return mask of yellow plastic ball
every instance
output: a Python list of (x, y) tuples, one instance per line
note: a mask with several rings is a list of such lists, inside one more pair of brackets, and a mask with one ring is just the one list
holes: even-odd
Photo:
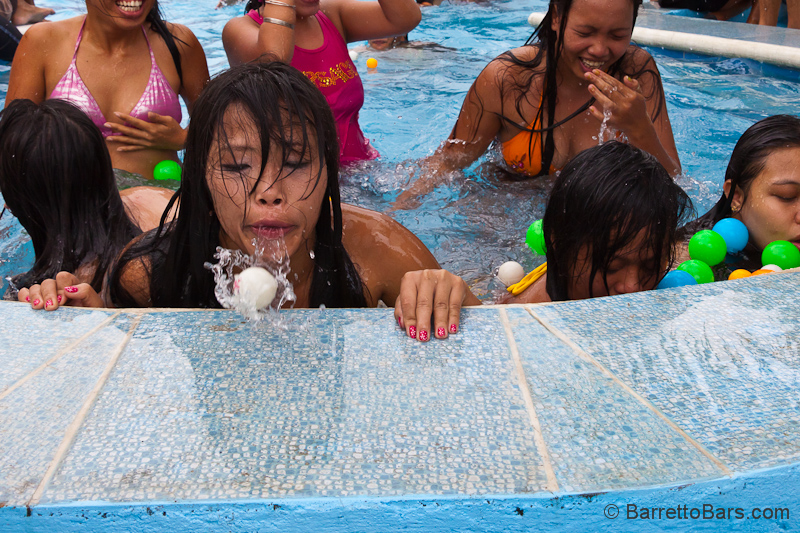
[(742, 269), (737, 269), (732, 272), (729, 276), (728, 280), (735, 280), (744, 278), (749, 277), (752, 275), (748, 270)]
[(366, 62), (366, 64), (369, 69), (373, 69), (377, 68), (378, 63), (376, 58), (368, 58)]
[(774, 272), (770, 270), (759, 269), (759, 270), (754, 271), (752, 274), (752, 276), (756, 276), (766, 274), (770, 274)]

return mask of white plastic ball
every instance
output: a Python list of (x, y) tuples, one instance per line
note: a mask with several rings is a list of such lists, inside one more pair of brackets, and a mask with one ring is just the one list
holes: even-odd
[(265, 308), (270, 305), (276, 296), (277, 288), (277, 282), (274, 276), (264, 268), (260, 267), (251, 267), (244, 270), (240, 273), (234, 276), (234, 293), (242, 304), (255, 309), (260, 309)]
[(774, 264), (770, 264), (761, 267), (761, 270), (769, 270), (773, 272), (781, 272), (784, 270), (779, 266)]
[(355, 61), (358, 57), (359, 53), (355, 50), (352, 50), (352, 49), (348, 51), (348, 53), (352, 61)]
[(521, 264), (514, 261), (508, 261), (500, 266), (497, 272), (497, 278), (507, 287), (517, 283), (522, 280), (525, 275), (525, 271)]

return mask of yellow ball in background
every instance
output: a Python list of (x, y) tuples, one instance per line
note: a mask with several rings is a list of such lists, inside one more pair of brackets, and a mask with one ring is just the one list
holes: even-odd
[(368, 58), (366, 62), (366, 64), (369, 69), (373, 69), (377, 68), (378, 63), (376, 58)]
[(738, 269), (733, 271), (730, 275), (728, 279), (731, 280), (741, 279), (743, 278), (750, 277), (751, 273), (747, 270), (743, 269)]

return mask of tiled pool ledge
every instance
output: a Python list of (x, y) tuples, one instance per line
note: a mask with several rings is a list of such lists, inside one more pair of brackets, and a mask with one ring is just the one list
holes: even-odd
[[(543, 306), (493, 306), (465, 309), (459, 335), (422, 344), (402, 336), (389, 310), (301, 310), (286, 312), (289, 329), (250, 324), (231, 311), (117, 310), (62, 309), (54, 313), (32, 312), (26, 305), (2, 302), (0, 313), (0, 531), (388, 531), (528, 531), (532, 528), (633, 530), (642, 522), (626, 518), (631, 508), (694, 509), (789, 509), (789, 517), (747, 523), (749, 528), (798, 528), (800, 511), (796, 496), (800, 490), (800, 273), (784, 273), (694, 287)], [(738, 520), (675, 519), (664, 514), (654, 527), (676, 524), (716, 530)]]
[[(648, 3), (640, 10), (631, 40), (640, 45), (705, 55), (740, 58), (745, 58), (773, 65), (800, 70), (800, 30), (753, 25), (740, 22), (719, 21), (670, 15), (668, 10), (657, 9)], [(545, 13), (533, 12), (527, 20), (533, 26), (538, 25)]]

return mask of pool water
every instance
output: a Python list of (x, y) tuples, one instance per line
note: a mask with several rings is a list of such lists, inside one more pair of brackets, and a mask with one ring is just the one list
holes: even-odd
[[(531, 11), (544, 11), (547, 3), (540, 0), (504, 0), (465, 4), (451, 3), (423, 9), (423, 22), (409, 35), (412, 41), (436, 43), (428, 48), (402, 48), (381, 52), (362, 52), (355, 61), (365, 85), (366, 102), (360, 116), (361, 126), (383, 157), (347, 171), (342, 174), (342, 193), (345, 201), (385, 212), (398, 193), (412, 178), (415, 160), (431, 154), (450, 133), (467, 89), (484, 66), (499, 53), (522, 44), (533, 31), (526, 21)], [(760, 64), (736, 59), (674, 57), (673, 53), (651, 49), (663, 76), (667, 105), (684, 171), (679, 180), (702, 214), (719, 197), (727, 160), (739, 135), (757, 120), (777, 113), (796, 113), (800, 102), (800, 87), (796, 73), (778, 70), (771, 76), (762, 76)], [(390, 213), (428, 245), (442, 266), (465, 277), (479, 297), (489, 301), (503, 290), (491, 272), (507, 260), (517, 260), (529, 269), (543, 261), (523, 246), (526, 227), (542, 215), (549, 184), (547, 178), (510, 183), (492, 163), (496, 155), (489, 153), (464, 173), (464, 177), (429, 194), (416, 209)], [(243, 12), (243, 4), (214, 10), (215, 1), (161, 0), (166, 19), (189, 26), (204, 46), (212, 75), (228, 66), (220, 38), (224, 22)], [(33, 261), (33, 251), (22, 229), (7, 212), (0, 220), (0, 276), (5, 277), (28, 269)], [(72, 0), (40, 1), (57, 10), (56, 19), (82, 14), (84, 3)], [(0, 66), (0, 91), (5, 95), (8, 79), (8, 66)], [(378, 69), (368, 70), (365, 64), (368, 56), (378, 59)], [(363, 49), (363, 43), (352, 43), (351, 48)]]

